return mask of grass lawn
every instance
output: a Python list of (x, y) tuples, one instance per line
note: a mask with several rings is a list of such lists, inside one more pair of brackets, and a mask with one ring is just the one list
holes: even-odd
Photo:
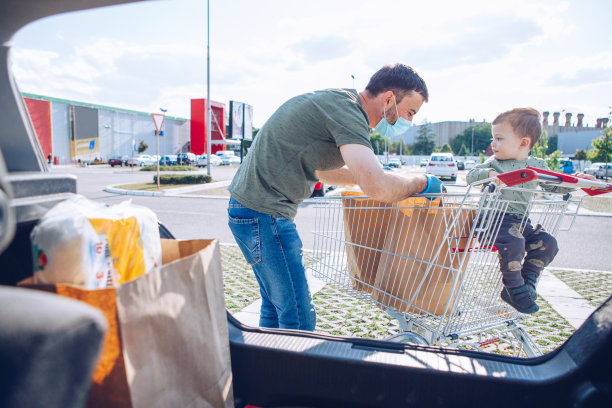
[[(115, 186), (116, 188), (129, 190), (148, 191), (157, 191), (157, 183), (142, 183), (130, 184)], [(195, 184), (160, 184), (160, 191), (170, 189), (181, 187), (189, 186), (193, 186)]]
[(589, 210), (597, 212), (612, 213), (612, 194), (608, 193), (607, 195), (591, 197), (589, 196), (583, 198), (582, 207)]

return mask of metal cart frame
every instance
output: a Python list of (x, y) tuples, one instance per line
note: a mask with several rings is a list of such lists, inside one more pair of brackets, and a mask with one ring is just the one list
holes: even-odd
[[(481, 347), (495, 341), (509, 342), (517, 355), (533, 357), (542, 353), (519, 323), (525, 317), (501, 299), (502, 277), (494, 244), (502, 218), (511, 202), (502, 198), (502, 192), (522, 182), (537, 179), (544, 182), (588, 189), (593, 186), (610, 191), (610, 185), (588, 180), (570, 181), (560, 179), (551, 172), (544, 174), (528, 169), (500, 175), (503, 184), (494, 189), (494, 179), (487, 179), (468, 187), (466, 194), (427, 194), (390, 204), (377, 202), (362, 195), (316, 199), (315, 238), (312, 269), (314, 276), (334, 285), (344, 292), (382, 309), (399, 322), (399, 332), (387, 340), (423, 344), (440, 344), (453, 347)], [(554, 237), (561, 230), (569, 230), (573, 224), (583, 197), (572, 198), (569, 194), (549, 193), (521, 188), (520, 192), (529, 192), (531, 196), (520, 229), (521, 233), (528, 217), (534, 226), (539, 224)], [(488, 187), (481, 191), (475, 191), (488, 182)], [(483, 341), (482, 333), (492, 333)]]

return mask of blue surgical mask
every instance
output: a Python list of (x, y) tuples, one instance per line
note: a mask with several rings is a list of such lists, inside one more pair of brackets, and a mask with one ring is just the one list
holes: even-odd
[(397, 104), (394, 97), (395, 107), (398, 118), (396, 122), (392, 126), (386, 119), (386, 112), (387, 111), (383, 110), (383, 116), (379, 123), (376, 125), (375, 130), (384, 137), (393, 138), (399, 137), (399, 136), (408, 131), (408, 129), (412, 126), (411, 122), (399, 116), (399, 113), (397, 109)]

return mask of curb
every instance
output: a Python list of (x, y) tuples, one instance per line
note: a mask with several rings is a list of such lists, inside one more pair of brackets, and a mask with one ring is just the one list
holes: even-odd
[(204, 191), (217, 188), (226, 187), (231, 183), (231, 180), (222, 180), (222, 181), (198, 185), (181, 187), (159, 191), (146, 191), (132, 190), (117, 188), (116, 185), (110, 185), (105, 187), (103, 191), (114, 194), (140, 196), (152, 196), (157, 197), (161, 196), (176, 197), (212, 198), (221, 198), (225, 200), (230, 198), (223, 196), (191, 195), (183, 195), (192, 191)]

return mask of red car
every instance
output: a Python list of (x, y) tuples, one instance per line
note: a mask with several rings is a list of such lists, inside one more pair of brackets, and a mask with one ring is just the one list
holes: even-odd
[(117, 166), (124, 166), (127, 164), (127, 160), (130, 158), (126, 155), (122, 156), (117, 156), (110, 159), (109, 158), (108, 164), (112, 167)]

